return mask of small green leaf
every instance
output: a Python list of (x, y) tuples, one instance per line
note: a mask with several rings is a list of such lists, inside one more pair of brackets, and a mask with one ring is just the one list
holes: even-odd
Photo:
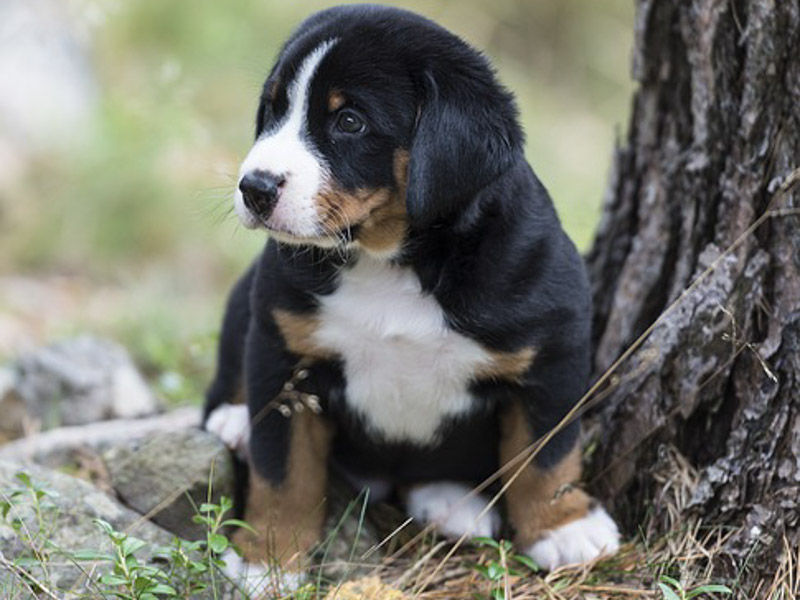
[(123, 577), (112, 574), (106, 574), (101, 576), (99, 580), (101, 584), (114, 586), (119, 585), (125, 585), (127, 582)]
[(227, 519), (220, 524), (223, 526), (232, 526), (242, 528), (253, 533), (257, 533), (247, 522), (237, 519)]
[(31, 488), (33, 485), (30, 476), (27, 472), (18, 472), (15, 476), (17, 480), (23, 483), (26, 487)]
[(104, 520), (96, 517), (93, 521), (97, 526), (109, 536), (113, 533), (115, 533), (113, 527), (109, 523)]
[(499, 543), (492, 538), (488, 537), (476, 537), (472, 539), (473, 543), (483, 546), (487, 546), (499, 550)]
[(202, 503), (199, 508), (198, 511), (202, 513), (215, 512), (220, 508), (217, 505), (208, 503)]
[(204, 525), (209, 526), (213, 525), (214, 521), (212, 518), (201, 515), (192, 515), (192, 522), (196, 524)]
[(488, 579), (489, 577), (488, 571), (488, 567), (481, 565), (476, 565), (472, 568), (476, 571)]
[(112, 531), (109, 535), (110, 539), (116, 544), (118, 545), (128, 537), (126, 533), (116, 531)]
[(210, 558), (210, 563), (220, 569), (225, 569), (227, 565), (225, 561), (219, 558), (217, 558), (212, 555)]
[(128, 537), (122, 541), (120, 546), (123, 554), (125, 556), (131, 555), (140, 550), (148, 544), (144, 541), (134, 537)]
[(188, 542), (183, 542), (183, 548), (189, 552), (196, 551), (202, 551), (202, 543), (201, 539), (196, 541)]
[(159, 583), (148, 590), (150, 592), (154, 594), (161, 594), (178, 595), (175, 589), (168, 585)]
[(487, 574), (490, 580), (496, 580), (502, 578), (505, 571), (502, 566), (494, 562), (488, 564)]
[(195, 572), (199, 573), (203, 573), (207, 571), (208, 567), (204, 563), (197, 561), (193, 561), (189, 563), (189, 569)]
[(71, 556), (75, 561), (112, 561), (114, 557), (109, 554), (90, 549), (83, 549), (72, 553)]
[(30, 568), (34, 567), (41, 566), (41, 561), (33, 557), (29, 556), (20, 556), (15, 558), (13, 562), (15, 566), (26, 568)]
[(513, 560), (523, 565), (533, 572), (540, 572), (541, 568), (533, 559), (526, 555), (514, 555)]
[(228, 547), (229, 543), (228, 539), (224, 535), (218, 534), (208, 534), (208, 544), (211, 550), (216, 553), (219, 554), (223, 553)]
[(124, 557), (125, 566), (129, 571), (138, 566), (138, 562), (137, 558), (133, 555), (128, 555)]
[(681, 600), (681, 598), (669, 587), (665, 584), (660, 582), (656, 585), (661, 589), (662, 595), (664, 600)]
[(726, 586), (715, 584), (710, 584), (697, 587), (686, 593), (686, 599), (688, 600), (702, 594), (714, 593), (723, 594), (733, 594), (732, 590)]

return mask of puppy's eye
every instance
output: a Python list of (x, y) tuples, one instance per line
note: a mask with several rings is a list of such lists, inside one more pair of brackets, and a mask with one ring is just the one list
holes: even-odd
[(366, 128), (365, 122), (357, 115), (353, 112), (349, 111), (342, 111), (339, 115), (335, 126), (341, 131), (348, 134), (355, 134), (363, 132)]

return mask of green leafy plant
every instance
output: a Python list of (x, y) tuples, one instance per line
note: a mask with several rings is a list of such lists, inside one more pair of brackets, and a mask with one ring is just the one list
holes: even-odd
[[(198, 509), (199, 513), (193, 517), (193, 522), (206, 526), (206, 538), (203, 550), (204, 563), (209, 573), (210, 578), (213, 586), (216, 571), (226, 566), (220, 557), (231, 545), (224, 529), (230, 527), (245, 528), (253, 533), (253, 529), (247, 523), (242, 520), (224, 517), (233, 507), (232, 499), (222, 495), (219, 504), (208, 502), (202, 504)], [(195, 570), (197, 565), (192, 565)]]
[(728, 595), (733, 593), (731, 589), (723, 585), (713, 584), (708, 584), (696, 586), (689, 589), (684, 589), (683, 585), (675, 579), (666, 575), (662, 575), (657, 585), (662, 593), (662, 600), (688, 600), (703, 595), (715, 593), (719, 594)]
[(541, 568), (528, 556), (514, 553), (512, 542), (505, 540), (496, 540), (485, 537), (477, 537), (472, 541), (480, 546), (492, 549), (496, 555), (483, 564), (473, 566), (474, 570), (490, 583), (490, 592), (488, 596), (478, 596), (479, 599), (488, 598), (492, 600), (506, 600), (506, 582), (509, 576), (523, 576), (532, 572), (538, 572)]
[[(205, 526), (205, 539), (189, 541), (175, 537), (169, 545), (159, 546), (119, 530), (103, 519), (93, 519), (94, 523), (110, 543), (110, 549), (92, 548), (73, 551), (58, 547), (52, 540), (58, 517), (58, 507), (53, 501), (58, 495), (23, 471), (14, 476), (18, 486), (0, 491), (0, 521), (11, 528), (24, 550), (10, 560), (0, 555), (3, 567), (15, 575), (15, 586), (3, 591), (3, 597), (20, 597), (44, 591), (47, 596), (62, 591), (55, 586), (50, 572), (54, 556), (73, 565), (87, 578), (94, 598), (129, 600), (188, 600), (209, 589), (216, 598), (226, 580), (220, 571), (225, 565), (221, 555), (232, 546), (228, 534), (231, 528), (252, 529), (245, 521), (227, 517), (233, 507), (232, 499), (223, 496), (217, 504), (209, 501), (198, 506), (192, 522)], [(292, 596), (297, 600), (310, 600), (318, 595), (317, 586), (307, 585)], [(81, 566), (88, 562), (93, 563), (91, 570)]]
[[(10, 562), (10, 567), (29, 589), (38, 590), (51, 582), (49, 564), (52, 556), (61, 550), (51, 541), (55, 518), (58, 508), (52, 501), (58, 497), (57, 493), (48, 489), (41, 483), (34, 480), (27, 472), (20, 472), (14, 475), (20, 486), (4, 491), (0, 496), (0, 520), (10, 526), (24, 549)], [(32, 513), (33, 519), (25, 518)]]
[(194, 541), (187, 541), (175, 537), (171, 546), (158, 549), (155, 554), (156, 558), (167, 563), (168, 579), (176, 591), (176, 597), (188, 599), (208, 588), (208, 574), (210, 570), (204, 551), (204, 544), (202, 540)]
[[(71, 554), (75, 560), (109, 563), (111, 567), (110, 571), (100, 574), (96, 582), (103, 596), (124, 600), (169, 600), (188, 599), (209, 588), (217, 590), (217, 572), (225, 566), (220, 555), (232, 545), (225, 532), (227, 527), (242, 527), (251, 529), (247, 523), (238, 519), (224, 518), (233, 506), (231, 499), (223, 496), (218, 504), (203, 503), (192, 520), (207, 527), (205, 540), (188, 541), (175, 537), (171, 545), (151, 548), (144, 541), (114, 529), (110, 524), (100, 519), (93, 520), (111, 541), (112, 553), (84, 550)], [(146, 563), (136, 553), (149, 551), (158, 566)]]
[(135, 554), (147, 547), (147, 542), (114, 529), (112, 525), (101, 519), (92, 520), (106, 535), (111, 542), (113, 549), (112, 553), (105, 553), (92, 550), (84, 550), (73, 553), (73, 559), (81, 561), (111, 562), (112, 570), (100, 575), (97, 581), (104, 596), (126, 600), (158, 600), (159, 596), (169, 598), (177, 596), (176, 590), (169, 584), (169, 575), (157, 567), (142, 562)]

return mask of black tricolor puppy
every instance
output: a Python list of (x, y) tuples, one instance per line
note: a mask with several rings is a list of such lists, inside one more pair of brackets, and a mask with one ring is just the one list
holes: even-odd
[[(244, 516), (259, 532), (237, 534), (247, 564), (276, 560), (286, 565), (320, 539), (328, 469), (341, 469), (352, 481), (371, 486), (373, 496), (400, 486), (410, 515), (435, 522), (445, 534), (493, 534), (500, 522), (495, 508), (476, 522), (487, 501), (481, 496), (463, 499), (470, 489), (555, 426), (585, 392), (590, 362), (590, 296), (581, 259), (560, 225), (549, 196), (523, 157), (523, 141), (513, 97), (498, 84), (486, 59), (450, 32), (415, 14), (383, 6), (351, 5), (322, 11), (303, 22), (284, 46), (264, 86), (257, 115), (255, 144), (242, 164), (234, 207), (243, 225), (270, 233), (263, 254), (233, 289), (221, 337), (218, 373), (206, 400), (207, 427), (233, 444), (248, 438), (249, 483)], [(548, 568), (589, 559), (618, 547), (618, 531), (606, 512), (572, 484), (581, 477), (577, 422), (569, 425), (549, 442), (505, 494), (506, 513), (520, 549)]]

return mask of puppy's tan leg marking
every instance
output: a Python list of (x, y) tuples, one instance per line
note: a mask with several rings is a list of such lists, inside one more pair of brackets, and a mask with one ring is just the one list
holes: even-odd
[(302, 560), (319, 540), (325, 517), (325, 498), (327, 483), (327, 463), (333, 428), (320, 417), (309, 411), (295, 412), (291, 418), (289, 450), (286, 479), (279, 486), (274, 486), (264, 478), (251, 466), (244, 518), (255, 530), (256, 534), (240, 528), (233, 536), (234, 542), (241, 548), (245, 561), (253, 563), (277, 564), (293, 572), (302, 569)]
[[(555, 528), (565, 523), (585, 516), (591, 503), (590, 498), (581, 490), (569, 487), (579, 480), (581, 472), (579, 445), (576, 445), (560, 463), (547, 470), (537, 467), (534, 461), (523, 470), (507, 490), (505, 495), (509, 517), (516, 531), (517, 543), (527, 546), (541, 536), (544, 531)], [(501, 417), (500, 464), (509, 462), (533, 442), (527, 418), (520, 403), (513, 403)], [(504, 484), (518, 471), (518, 466), (511, 469), (501, 477)]]
[[(516, 530), (516, 542), (521, 549), (543, 567), (551, 570), (563, 565), (588, 561), (602, 555), (615, 552), (619, 546), (619, 533), (615, 524), (601, 506), (593, 506), (593, 500), (583, 491), (571, 486), (579, 481), (581, 472), (580, 447), (578, 443), (559, 463), (550, 469), (542, 469), (533, 464), (526, 466), (505, 492), (509, 518)], [(528, 423), (521, 405), (515, 402), (501, 417), (501, 436), (500, 455), (501, 465), (509, 462), (533, 442)], [(519, 467), (511, 469), (503, 475), (504, 483), (509, 481)]]

